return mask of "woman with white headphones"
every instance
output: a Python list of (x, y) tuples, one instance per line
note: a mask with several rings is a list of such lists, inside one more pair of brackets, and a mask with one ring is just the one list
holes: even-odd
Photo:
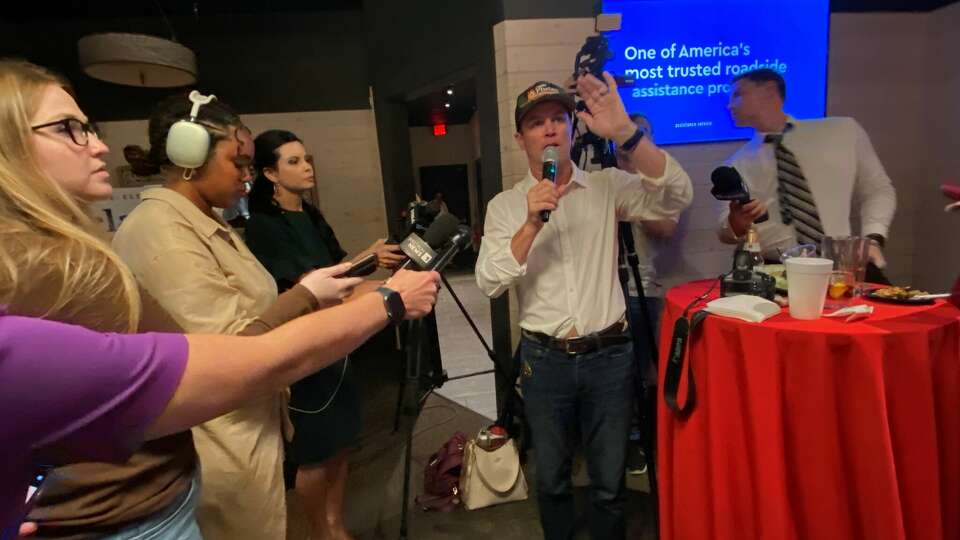
[[(246, 194), (246, 183), (252, 179), (253, 139), (237, 114), (221, 101), (195, 93), (170, 97), (157, 105), (149, 121), (150, 148), (145, 163), (133, 163), (135, 171), (165, 175), (165, 187), (144, 191), (137, 209), (130, 213), (115, 235), (113, 245), (140, 283), (187, 332), (239, 334), (265, 312), (274, 312), (278, 321), (287, 320), (318, 308), (318, 296), (298, 285), (279, 296), (274, 279), (246, 247), (242, 239), (214, 210), (232, 207)], [(196, 518), (205, 539), (283, 538), (286, 533), (285, 493), (282, 472), (284, 427), (287, 423), (285, 392), (252, 397), (245, 406), (193, 429), (194, 441), (200, 458), (202, 487)], [(337, 280), (334, 302), (346, 296), (360, 279)], [(222, 362), (232, 361), (226, 353)]]

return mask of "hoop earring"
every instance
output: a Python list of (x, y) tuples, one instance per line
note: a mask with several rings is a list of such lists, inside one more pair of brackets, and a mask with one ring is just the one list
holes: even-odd
[(182, 175), (182, 179), (186, 181), (189, 181), (192, 177), (196, 169), (192, 168), (188, 168), (183, 171)]

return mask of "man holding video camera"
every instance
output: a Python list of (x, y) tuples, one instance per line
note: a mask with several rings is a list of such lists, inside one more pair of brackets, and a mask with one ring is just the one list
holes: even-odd
[(736, 125), (755, 129), (754, 137), (730, 158), (729, 164), (738, 170), (755, 199), (747, 204), (732, 203), (722, 216), (719, 234), (721, 241), (732, 244), (740, 241), (754, 221), (769, 210), (770, 219), (755, 226), (765, 258), (778, 259), (777, 249), (783, 250), (799, 243), (819, 244), (823, 235), (842, 236), (851, 234), (850, 218), (852, 203), (860, 207), (861, 234), (871, 240), (870, 257), (866, 278), (869, 282), (890, 283), (881, 273), (886, 264), (882, 251), (896, 208), (895, 190), (864, 129), (852, 118), (834, 117), (812, 120), (798, 120), (785, 113), (786, 85), (782, 75), (770, 69), (760, 69), (741, 74), (736, 78), (728, 107)]
[[(617, 279), (617, 221), (673, 219), (692, 201), (692, 187), (685, 175), (672, 174), (679, 164), (655, 146), (628, 117), (613, 78), (604, 72), (604, 82), (589, 74), (579, 76), (576, 87), (587, 108), (577, 116), (597, 135), (612, 140), (628, 154), (636, 174), (613, 168), (588, 173), (576, 167), (570, 158), (574, 97), (556, 84), (539, 81), (517, 96), (515, 140), (530, 164), (526, 178), (494, 198), (488, 205), (484, 233), (476, 270), (479, 287), (493, 298), (514, 286), (518, 295), (521, 333), (521, 380), (527, 416), (537, 454), (537, 487), (542, 528), (547, 539), (572, 539), (576, 518), (571, 489), (571, 461), (578, 442), (584, 447), (591, 484), (589, 532), (594, 539), (617, 539), (625, 536), (624, 503), (625, 499), (624, 472), (636, 373), (631, 340), (626, 324), (624, 298)], [(558, 155), (555, 183), (543, 178), (543, 153), (549, 148)]]

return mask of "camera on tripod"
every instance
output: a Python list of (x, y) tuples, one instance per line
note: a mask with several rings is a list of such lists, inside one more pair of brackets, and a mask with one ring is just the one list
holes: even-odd
[(429, 202), (421, 199), (418, 195), (415, 200), (410, 202), (407, 206), (402, 215), (402, 235), (405, 237), (410, 234), (415, 233), (422, 236), (426, 230), (434, 221), (439, 213), (437, 209), (431, 208)]
[[(604, 35), (598, 34), (589, 36), (575, 57), (574, 76), (574, 82), (580, 76), (588, 73), (602, 81), (604, 68), (607, 62), (614, 56), (609, 47), (608, 41)], [(634, 87), (636, 79), (614, 75), (617, 86), (621, 88)]]
[[(572, 80), (574, 87), (578, 78), (589, 73), (603, 82), (604, 68), (608, 60), (613, 59), (613, 54), (610, 50), (608, 42), (605, 36), (601, 34), (588, 36), (575, 58)], [(571, 156), (574, 162), (579, 165), (584, 152), (592, 148), (592, 157), (591, 162), (605, 168), (616, 166), (616, 159), (612, 142), (598, 136), (589, 131), (585, 131), (577, 133), (575, 128), (575, 136), (571, 149)], [(635, 79), (614, 75), (617, 86), (621, 88), (628, 88), (635, 85)], [(577, 99), (577, 111), (586, 111), (586, 105), (583, 100)]]

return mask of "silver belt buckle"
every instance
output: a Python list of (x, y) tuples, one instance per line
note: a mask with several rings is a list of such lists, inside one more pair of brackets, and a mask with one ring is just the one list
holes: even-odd
[(580, 343), (584, 343), (589, 336), (578, 336), (580, 337), (573, 338), (566, 340), (565, 345), (565, 350), (566, 354), (582, 354), (583, 351), (577, 350), (570, 350), (574, 347), (578, 347)]

